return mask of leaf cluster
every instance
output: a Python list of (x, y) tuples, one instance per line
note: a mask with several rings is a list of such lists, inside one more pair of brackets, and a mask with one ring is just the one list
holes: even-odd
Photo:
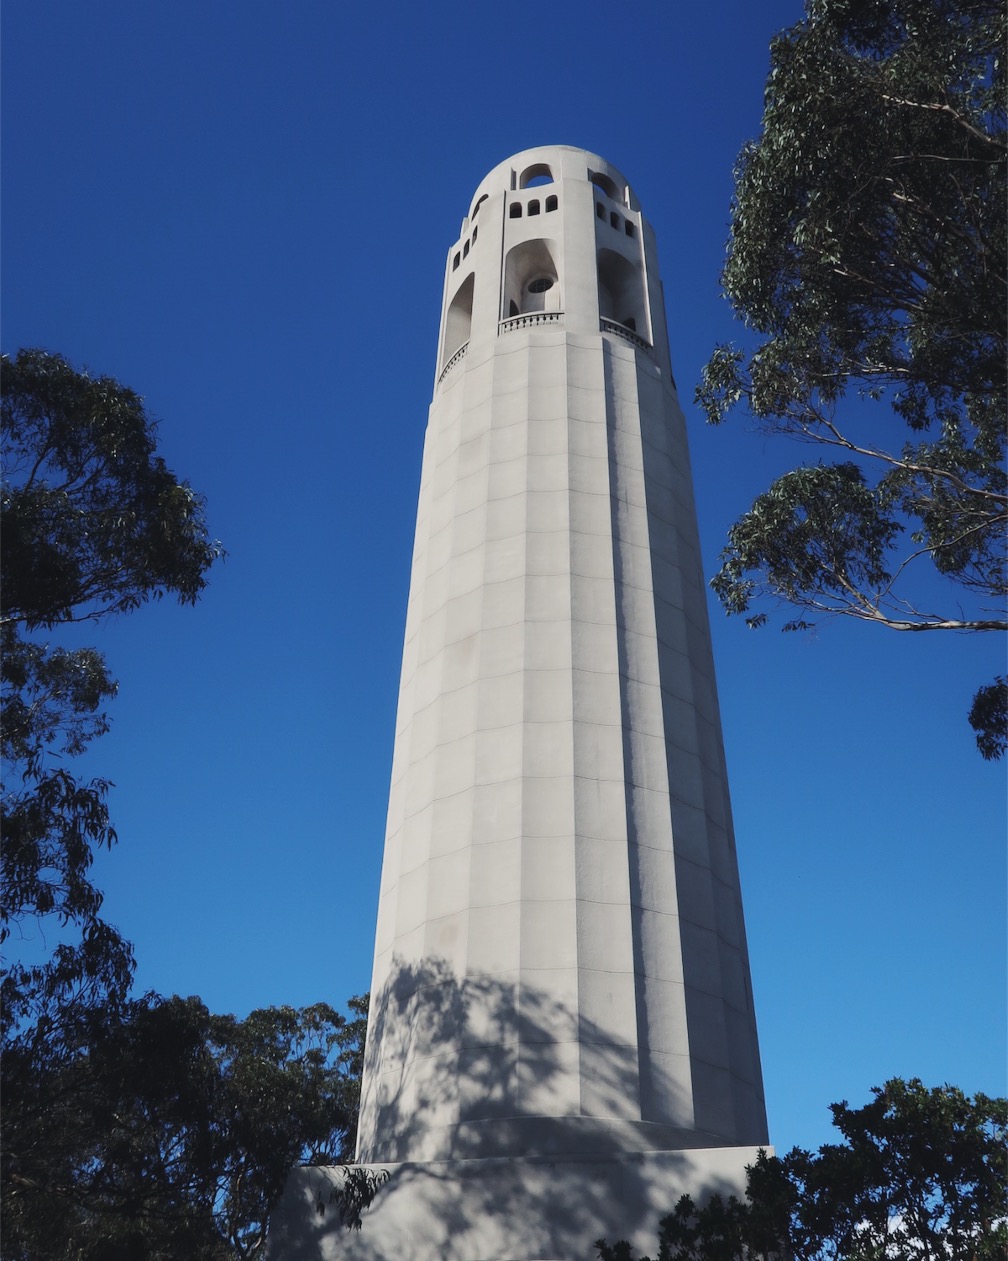
[(102, 654), (92, 647), (71, 649), (38, 640), (37, 634), (70, 622), (101, 619), (173, 592), (184, 603), (194, 603), (205, 585), (205, 574), (222, 549), (207, 536), (202, 499), (171, 473), (156, 452), (156, 428), (135, 393), (111, 379), (76, 371), (63, 357), (40, 350), (24, 350), (2, 361), (3, 484), (0, 493), (0, 540), (4, 577), (0, 598), (3, 770), (0, 941), (28, 920), (52, 918), (81, 934), (78, 945), (61, 944), (48, 965), (7, 967), (2, 980), (6, 1029), (26, 1020), (45, 1018), (51, 1028), (62, 1007), (103, 993), (109, 1001), (125, 999), (133, 971), (131, 947), (100, 917), (102, 896), (89, 877), (95, 851), (117, 842), (107, 806), (108, 782), (100, 778), (83, 781), (70, 772), (65, 761), (78, 755), (110, 726), (103, 705), (117, 693)]
[(27, 630), (132, 610), (147, 600), (174, 593), (182, 603), (195, 603), (205, 585), (207, 571), (222, 552), (207, 536), (203, 499), (171, 472), (156, 451), (156, 427), (146, 413), (139, 395), (111, 378), (78, 373), (63, 357), (40, 350), (24, 350), (2, 362), (3, 490), (0, 512), (4, 585), (0, 607), (4, 621), (20, 622)]
[[(833, 1122), (843, 1142), (822, 1146), (816, 1154), (797, 1148), (781, 1159), (762, 1153), (748, 1170), (745, 1200), (714, 1195), (701, 1206), (685, 1195), (660, 1223), (656, 1261), (914, 1261), (997, 1261), (1008, 1246), (1008, 1194), (1003, 1177), (1008, 1101), (979, 1094), (971, 1099), (954, 1087), (927, 1088), (918, 1080), (894, 1079), (873, 1090), (874, 1098), (862, 1108), (852, 1109), (844, 1102), (832, 1105)], [(632, 1252), (625, 1240), (611, 1245), (602, 1239), (595, 1243), (600, 1261), (631, 1261)]]
[[(107, 806), (108, 781), (77, 779), (66, 765), (109, 729), (104, 706), (117, 692), (101, 652), (39, 640), (68, 622), (96, 621), (173, 593), (183, 603), (194, 603), (221, 548), (207, 537), (202, 499), (170, 472), (155, 450), (155, 428), (136, 394), (112, 380), (77, 372), (63, 358), (34, 349), (3, 363), (4, 479), (2, 493), (3, 596), (1, 605), (4, 785), (0, 940), (36, 921), (57, 921), (63, 938), (41, 964), (8, 963), (2, 976), (2, 1117), (3, 1261), (160, 1261), (181, 1256), (206, 1261), (261, 1256), (270, 1215), (293, 1164), (349, 1160), (354, 1146), (367, 999), (353, 999), (349, 1019), (324, 1004), (255, 1010), (245, 1020), (211, 1014), (198, 998), (130, 997), (135, 960), (129, 943), (102, 918), (102, 895), (90, 878), (94, 853), (117, 842)], [(353, 1227), (381, 1179), (360, 1169), (335, 1183), (332, 1203)]]
[[(814, 444), (840, 461), (799, 468), (776, 481), (732, 528), (713, 587), (732, 614), (777, 601), (800, 609), (789, 630), (826, 615), (843, 614), (903, 631), (1005, 629), (1005, 527), (1008, 522), (1008, 481), (1005, 474), (1008, 266), (1004, 52), (1008, 18), (1000, 0), (808, 0), (805, 20), (773, 40), (761, 137), (744, 148), (738, 167), (723, 291), (757, 340), (754, 351), (718, 346), (705, 369), (696, 397), (711, 423), (719, 423), (740, 404), (764, 431)], [(935, 611), (915, 575), (928, 562), (956, 593)]]
[[(6, 1112), (3, 1131), (4, 1261), (70, 1257), (155, 1261), (182, 1256), (208, 1260), (261, 1256), (272, 1209), (281, 1194), (290, 1168), (297, 1163), (333, 1164), (350, 1158), (358, 1105), (359, 1069), (366, 1018), (366, 998), (352, 999), (350, 1020), (323, 1003), (299, 1010), (285, 1007), (254, 1010), (245, 1020), (211, 1014), (199, 999), (146, 997), (113, 1010), (99, 1005), (81, 1011), (71, 1044), (58, 1048), (37, 1026), (10, 1041), (2, 1065)], [(353, 1225), (374, 1186), (366, 1177), (347, 1198), (345, 1221)]]

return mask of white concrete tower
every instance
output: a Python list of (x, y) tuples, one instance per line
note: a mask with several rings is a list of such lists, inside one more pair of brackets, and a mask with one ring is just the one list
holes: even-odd
[(685, 429), (672, 376), (655, 239), (625, 178), (603, 158), (559, 145), (528, 150), (497, 166), (480, 185), (448, 255), (434, 391), (424, 450), (380, 900), (357, 1159), (395, 1170), (359, 1237), (333, 1255), (482, 1259), (586, 1257), (596, 1233), (653, 1227), (684, 1190), (736, 1189), (767, 1134), (751, 987)]

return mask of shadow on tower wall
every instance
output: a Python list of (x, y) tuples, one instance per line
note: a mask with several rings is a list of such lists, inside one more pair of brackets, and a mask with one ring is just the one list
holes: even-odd
[[(663, 1149), (640, 1140), (662, 1137), (640, 1121), (636, 1067), (608, 1035), (535, 986), (501, 977), (457, 978), (444, 961), (399, 965), (373, 1002), (368, 1050), (368, 1096), (362, 1121), (361, 1156), (371, 1169), (383, 1165), (389, 1173), (358, 1233), (347, 1233), (332, 1206), (332, 1192), (342, 1184), (342, 1172), (322, 1168), (297, 1170), (274, 1217), (268, 1254), (271, 1258), (424, 1261), (495, 1261), (526, 1258), (579, 1261), (592, 1255), (591, 1242), (601, 1235), (653, 1241), (658, 1221), (686, 1191), (701, 1201), (711, 1193), (736, 1194), (744, 1187), (744, 1166), (755, 1159), (757, 1149), (727, 1147), (691, 1131)], [(599, 1107), (578, 1113), (578, 1072), (571, 1073), (569, 1046), (578, 1049), (577, 1034), (593, 1049), (591, 1091)]]

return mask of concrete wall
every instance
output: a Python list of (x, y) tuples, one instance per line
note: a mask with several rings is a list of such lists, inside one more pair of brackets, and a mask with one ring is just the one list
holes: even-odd
[[(358, 1157), (371, 1162), (651, 1151), (767, 1142), (750, 981), (684, 423), (671, 373), (654, 237), (624, 177), (602, 159), (575, 148), (528, 150), (494, 169), (481, 184), (448, 257), (435, 386), (424, 452), (381, 889)], [(548, 171), (550, 183), (524, 187)]]

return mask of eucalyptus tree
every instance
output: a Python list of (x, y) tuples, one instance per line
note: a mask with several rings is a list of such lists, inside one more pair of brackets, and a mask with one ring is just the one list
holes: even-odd
[[(873, 1091), (873, 1098), (859, 1109), (842, 1102), (830, 1106), (840, 1141), (821, 1146), (816, 1153), (797, 1148), (781, 1158), (762, 1153), (748, 1170), (745, 1198), (714, 1196), (700, 1206), (684, 1195), (660, 1224), (655, 1261), (915, 1261), (999, 1261), (1008, 1246), (1008, 1193), (1003, 1174), (1005, 1141), (1008, 1136), (1008, 1101), (979, 1094), (971, 1098), (953, 1086), (926, 1088), (920, 1080), (893, 1079)], [(598, 1240), (595, 1245), (600, 1261), (633, 1261), (627, 1241)]]
[[(1006, 147), (1004, 69), (1006, 13), (1001, 0), (808, 0), (805, 19), (773, 40), (761, 136), (743, 149), (738, 165), (723, 291), (753, 336), (748, 349), (719, 345), (707, 365), (696, 395), (712, 424), (741, 404), (764, 432), (804, 441), (817, 455), (777, 479), (732, 527), (713, 586), (727, 611), (762, 626), (774, 603), (792, 607), (783, 629), (800, 629), (833, 614), (908, 633), (1005, 631), (1006, 422)], [(1003, 676), (978, 691), (970, 716), (984, 757), (1005, 752), (1006, 686)]]
[[(325, 1004), (257, 1009), (244, 1019), (211, 1013), (199, 998), (132, 996), (133, 948), (102, 916), (103, 896), (90, 877), (96, 849), (116, 844), (104, 779), (76, 777), (67, 766), (110, 726), (105, 706), (117, 689), (101, 651), (52, 641), (68, 623), (97, 623), (168, 595), (195, 604), (222, 549), (207, 533), (204, 500), (168, 469), (156, 450), (156, 427), (136, 393), (112, 379), (78, 371), (59, 355), (28, 349), (2, 364), (3, 481), (0, 520), (4, 580), (0, 595), (4, 704), (0, 940), (55, 921), (57, 943), (47, 959), (7, 962), (2, 973), (0, 1170), (4, 1207), (2, 1261), (153, 1261), (184, 1256), (204, 1261), (261, 1256), (273, 1206), (294, 1163), (342, 1163), (352, 1158), (367, 1000), (351, 1000), (349, 1019)], [(360, 1225), (360, 1211), (381, 1179), (360, 1168), (327, 1179), (319, 1211), (333, 1205), (348, 1225)]]
[(0, 503), (2, 678), (4, 714), (2, 819), (3, 833), (0, 939), (30, 919), (57, 919), (67, 935), (46, 963), (8, 967), (3, 976), (4, 1019), (8, 1030), (44, 1016), (50, 1044), (74, 1009), (74, 999), (125, 998), (134, 966), (130, 946), (101, 917), (102, 896), (89, 876), (95, 850), (116, 843), (107, 805), (108, 781), (75, 777), (66, 762), (109, 728), (104, 706), (117, 687), (100, 650), (51, 644), (48, 637), (66, 623), (97, 622), (170, 594), (186, 604), (195, 603), (222, 548), (207, 535), (204, 500), (169, 470), (156, 449), (156, 427), (138, 395), (112, 378), (75, 370), (61, 355), (28, 349), (2, 361), (3, 482)]

